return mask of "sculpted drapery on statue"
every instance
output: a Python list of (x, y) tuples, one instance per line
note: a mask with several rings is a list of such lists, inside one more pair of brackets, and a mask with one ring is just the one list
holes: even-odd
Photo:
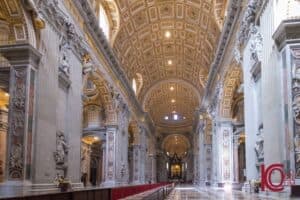
[(54, 153), (54, 158), (58, 169), (59, 168), (66, 168), (67, 166), (66, 160), (69, 148), (69, 147), (66, 140), (63, 132), (58, 131), (57, 133), (56, 150)]
[(263, 127), (262, 124), (259, 128), (257, 136), (256, 143), (254, 149), (256, 154), (257, 162), (259, 163), (263, 163), (264, 161), (264, 144), (263, 131)]

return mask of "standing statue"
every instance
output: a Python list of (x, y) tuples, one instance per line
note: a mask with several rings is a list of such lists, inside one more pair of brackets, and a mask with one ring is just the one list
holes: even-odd
[(256, 141), (255, 150), (257, 158), (258, 161), (261, 162), (264, 160), (264, 147), (263, 149), (264, 145), (264, 141), (262, 137), (263, 136), (259, 136), (258, 140)]
[(59, 45), (60, 51), (60, 55), (59, 66), (59, 70), (63, 72), (63, 73), (68, 76), (70, 75), (70, 71), (69, 54), (70, 48), (69, 44), (65, 41), (64, 40), (60, 46)]
[(58, 131), (57, 134), (56, 139), (57, 137), (56, 146), (56, 152), (54, 152), (54, 158), (57, 165), (60, 166), (65, 167), (66, 155), (67, 157), (69, 146), (67, 144), (64, 134), (62, 132)]
[(295, 134), (297, 135), (294, 137), (294, 140), (295, 152), (300, 152), (300, 135), (299, 134)]

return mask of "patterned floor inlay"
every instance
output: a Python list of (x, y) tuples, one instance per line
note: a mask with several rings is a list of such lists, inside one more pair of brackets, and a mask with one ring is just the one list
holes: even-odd
[(166, 199), (167, 200), (274, 200), (295, 199), (300, 199), (300, 198), (288, 198), (268, 196), (260, 194), (261, 195), (254, 194), (250, 194), (239, 191), (225, 191), (221, 189), (207, 188), (202, 188), (190, 186), (184, 185), (186, 186), (177, 186), (170, 194)]

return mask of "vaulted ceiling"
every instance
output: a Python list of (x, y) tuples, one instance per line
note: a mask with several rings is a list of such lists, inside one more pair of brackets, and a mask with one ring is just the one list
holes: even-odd
[(177, 154), (177, 156), (181, 157), (181, 158), (187, 155), (190, 145), (188, 138), (187, 139), (184, 135), (178, 134), (170, 134), (172, 135), (168, 135), (163, 141), (162, 144), (162, 148), (165, 152), (168, 155), (172, 157), (175, 154)]
[[(143, 85), (139, 93), (138, 98), (144, 105), (145, 110), (149, 112), (156, 124), (162, 126), (191, 126), (193, 118), (193, 113), (199, 104), (200, 99), (199, 94), (202, 94), (214, 55), (220, 34), (220, 22), (224, 18), (219, 15), (225, 0), (182, 0), (116, 0), (116, 4), (118, 8), (120, 17), (120, 28), (113, 42), (113, 48), (129, 80), (131, 80), (138, 73), (142, 75)], [(178, 112), (184, 119), (177, 123), (164, 120), (164, 117), (174, 111)], [(172, 83), (176, 89), (174, 91), (169, 90)], [(182, 83), (171, 81), (176, 80), (187, 83), (182, 85)], [(162, 81), (169, 81), (168, 83), (156, 84)], [(175, 102), (170, 101), (175, 98)]]
[[(195, 88), (185, 82), (181, 81), (169, 80), (171, 81), (164, 81), (157, 84), (152, 87), (147, 94), (143, 102), (145, 111), (150, 113), (156, 125), (162, 127), (177, 127), (188, 126), (192, 125), (192, 122), (194, 115), (195, 108), (199, 106), (200, 96)], [(174, 114), (178, 114), (178, 120), (174, 120)]]

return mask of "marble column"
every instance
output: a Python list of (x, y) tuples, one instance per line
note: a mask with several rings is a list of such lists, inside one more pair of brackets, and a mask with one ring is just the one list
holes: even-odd
[(134, 146), (133, 144), (133, 184), (140, 184), (144, 183), (144, 175), (143, 164), (143, 160), (145, 160), (145, 157), (144, 157), (142, 152), (143, 150), (141, 145), (139, 145), (135, 144)]
[(8, 141), (7, 145), (8, 147), (7, 156), (9, 159), (7, 160), (6, 179), (10, 181), (19, 181), (21, 182), (26, 180), (30, 181), (32, 178), (32, 160), (34, 128), (35, 115), (34, 111), (35, 99), (35, 87), (36, 73), (41, 55), (35, 48), (28, 44), (16, 44), (18, 45), (0, 46), (0, 53), (11, 63), (10, 78), (10, 89), (9, 120)]
[(233, 130), (231, 121), (223, 121), (223, 120), (218, 122), (218, 132), (217, 130), (218, 138), (217, 145), (219, 146), (218, 151), (219, 156), (218, 157), (219, 170), (218, 177), (218, 183), (223, 183), (221, 184), (228, 183), (232, 183), (233, 181)]
[(233, 139), (233, 163), (234, 167), (233, 176), (233, 182), (234, 182), (238, 183), (239, 181), (239, 158), (238, 154), (239, 148), (239, 135), (235, 135)]
[(7, 126), (8, 126), (7, 122), (8, 114), (6, 110), (0, 110), (0, 183), (4, 181), (5, 172), (6, 160), (6, 155), (7, 147), (6, 143), (7, 139)]
[(116, 138), (117, 130), (118, 130), (117, 126), (107, 126), (106, 137), (105, 153), (103, 156), (104, 161), (105, 159), (104, 174), (104, 180), (102, 184), (104, 186), (114, 186), (116, 183)]
[[(278, 55), (277, 59), (272, 63), (276, 63), (276, 65), (272, 65), (270, 69), (276, 68), (280, 69), (280, 76), (276, 74), (281, 84), (281, 96), (278, 95), (282, 100), (277, 108), (284, 112), (280, 117), (282, 128), (276, 135), (271, 131), (272, 135), (267, 133), (269, 132), (264, 123), (264, 158), (265, 164), (269, 164), (277, 162), (284, 163), (286, 171), (293, 171), (295, 175), (295, 179), (296, 184), (300, 184), (300, 115), (300, 58), (300, 19), (292, 16), (297, 15), (299, 16), (299, 12), (295, 12), (300, 7), (300, 2), (295, 0), (287, 2), (281, 2), (281, 5), (284, 4), (292, 6), (290, 16), (294, 19), (284, 20), (281, 22), (273, 34), (273, 38), (277, 47)], [(267, 140), (275, 135), (278, 140), (275, 150), (280, 149), (279, 153), (271, 149), (271, 144), (274, 148), (274, 143)], [(270, 122), (270, 126), (274, 126), (274, 120)], [(274, 152), (279, 155), (274, 156)], [(279, 181), (279, 178), (275, 179)]]
[(105, 169), (106, 165), (106, 140), (105, 140), (101, 142), (103, 143), (101, 145), (102, 151), (102, 161), (101, 159), (102, 169), (101, 184), (104, 184), (105, 182), (105, 175), (106, 167)]

